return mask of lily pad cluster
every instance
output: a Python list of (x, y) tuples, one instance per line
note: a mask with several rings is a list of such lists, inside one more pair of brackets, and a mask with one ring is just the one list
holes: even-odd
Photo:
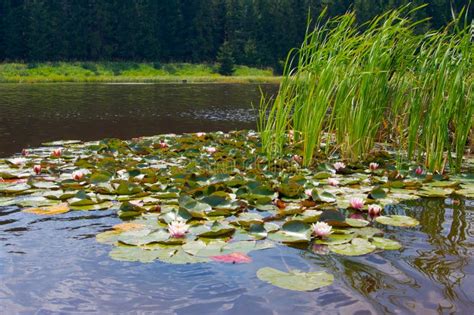
[[(41, 215), (57, 215), (71, 211), (114, 209), (123, 222), (97, 235), (97, 242), (113, 245), (109, 256), (114, 260), (146, 262), (158, 261), (174, 264), (201, 263), (207, 262), (248, 263), (252, 261), (249, 252), (283, 245), (311, 248), (316, 254), (362, 255), (381, 250), (399, 250), (403, 245), (395, 240), (384, 237), (384, 225), (406, 228), (418, 225), (417, 219), (402, 215), (373, 214), (370, 209), (382, 209), (387, 205), (421, 197), (444, 197), (455, 194), (471, 197), (474, 193), (474, 185), (470, 177), (426, 174), (413, 167), (401, 170), (394, 167), (389, 154), (381, 154), (370, 164), (321, 163), (309, 168), (303, 168), (297, 158), (290, 154), (284, 159), (269, 161), (260, 151), (260, 141), (257, 133), (249, 130), (227, 133), (206, 133), (144, 137), (130, 140), (108, 139), (94, 142), (68, 141), (45, 143), (42, 147), (24, 150), (22, 155), (0, 160), (0, 206), (19, 206), (26, 212)], [(323, 272), (305, 273), (298, 271), (283, 272), (264, 267), (256, 273), (260, 279), (284, 288), (299, 290), (311, 290), (332, 283), (332, 276)], [(317, 237), (313, 225), (319, 221), (330, 225), (332, 234)], [(169, 231), (172, 222), (182, 222), (187, 231), (178, 237)]]

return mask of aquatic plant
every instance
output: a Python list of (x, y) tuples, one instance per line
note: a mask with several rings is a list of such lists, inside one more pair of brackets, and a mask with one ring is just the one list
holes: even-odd
[(280, 157), (290, 152), (302, 152), (304, 166), (316, 163), (314, 157), (338, 154), (345, 160), (352, 162), (369, 158), (379, 142), (393, 144), (401, 157), (422, 162), (431, 171), (443, 172), (447, 166), (456, 171), (460, 170), (467, 138), (471, 127), (474, 106), (473, 89), (474, 83), (473, 58), (473, 44), (471, 40), (471, 25), (462, 21), (463, 11), (449, 25), (441, 30), (419, 34), (414, 31), (415, 27), (425, 21), (412, 22), (409, 16), (421, 7), (406, 6), (381, 15), (363, 25), (356, 25), (355, 13), (351, 12), (339, 17), (324, 20), (323, 15), (317, 22), (314, 29), (308, 29), (301, 47), (290, 52), (285, 65), (285, 69), (279, 92), (274, 100), (262, 98), (258, 128), (262, 135), (262, 147), (269, 160)]
[[(369, 164), (347, 163), (340, 172), (334, 173), (333, 163), (322, 163), (310, 168), (303, 167), (290, 156), (269, 163), (258, 149), (261, 142), (258, 132), (240, 131), (227, 134), (221, 133), (165, 135), (128, 140), (108, 139), (94, 142), (64, 141), (45, 143), (43, 147), (29, 148), (27, 156), (16, 155), (11, 158), (0, 159), (0, 207), (19, 207), (28, 215), (66, 215), (72, 211), (90, 211), (113, 210), (122, 221), (96, 236), (97, 241), (111, 246), (110, 258), (121, 261), (158, 262), (176, 264), (217, 262), (232, 263), (251, 263), (250, 252), (288, 245), (315, 250), (314, 254), (335, 255), (363, 255), (382, 250), (398, 250), (403, 246), (397, 241), (384, 237), (386, 225), (408, 228), (417, 226), (419, 221), (404, 214), (403, 210), (393, 211), (388, 206), (380, 216), (383, 207), (405, 200), (423, 197), (445, 197), (452, 194), (474, 197), (474, 184), (469, 176), (434, 175), (430, 173), (416, 174), (412, 165), (395, 170), (395, 155), (386, 155), (377, 170), (368, 172)], [(332, 282), (332, 276), (323, 271), (314, 273), (291, 270), (286, 272), (264, 267), (256, 273), (260, 279), (278, 286), (295, 290), (312, 290)], [(61, 148), (61, 158), (53, 157), (51, 152)], [(217, 148), (211, 155), (204, 148)], [(293, 282), (297, 279), (305, 279), (304, 283)], [(80, 180), (74, 179), (81, 172)]]

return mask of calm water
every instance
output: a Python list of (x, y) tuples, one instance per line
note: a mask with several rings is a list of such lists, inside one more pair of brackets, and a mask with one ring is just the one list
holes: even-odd
[[(0, 207), (0, 314), (49, 314), (54, 313), (93, 314), (267, 314), (471, 314), (474, 307), (474, 200), (462, 200), (458, 205), (446, 198), (411, 202), (387, 209), (388, 213), (408, 214), (420, 220), (421, 226), (412, 229), (384, 228), (390, 237), (392, 233), (405, 247), (399, 251), (385, 251), (358, 257), (344, 257), (336, 255), (318, 255), (309, 250), (282, 247), (249, 253), (253, 260), (251, 264), (232, 265), (213, 263), (178, 266), (158, 262), (149, 264), (118, 262), (107, 257), (111, 247), (95, 242), (95, 235), (110, 228), (121, 221), (110, 211), (71, 212), (57, 216), (43, 217), (20, 212), (16, 207)], [(95, 139), (108, 136), (127, 138), (144, 134), (219, 129), (249, 128), (254, 125), (249, 103), (258, 100), (257, 86), (233, 85), (124, 85), (118, 86), (98, 85), (0, 86), (1, 99), (0, 150), (3, 156), (28, 145), (36, 145), (43, 141), (65, 138)], [(333, 285), (313, 292), (294, 292), (273, 287), (257, 279), (255, 272), (264, 265), (284, 270), (289, 267), (306, 271), (328, 270), (337, 278)]]
[[(44, 84), (25, 85), (17, 84), (0, 84), (0, 157), (15, 153), (28, 146), (38, 146), (43, 142), (60, 139), (94, 140), (109, 137), (115, 137), (125, 139), (145, 135), (153, 135), (163, 133), (176, 133), (219, 130), (227, 131), (231, 130), (255, 128), (255, 113), (250, 104), (258, 105), (260, 97), (259, 85), (227, 84)], [(273, 94), (277, 88), (273, 85), (267, 85), (262, 87), (266, 93)]]

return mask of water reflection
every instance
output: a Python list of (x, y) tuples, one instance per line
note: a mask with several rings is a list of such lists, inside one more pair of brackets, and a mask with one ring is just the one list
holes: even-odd
[(124, 139), (146, 135), (203, 131), (224, 131), (255, 128), (255, 113), (251, 104), (258, 104), (260, 97), (260, 85), (266, 93), (272, 94), (276, 93), (277, 85), (239, 84), (136, 84), (132, 85), (106, 84), (0, 84), (0, 157), (21, 151), (25, 146), (39, 146), (42, 142), (63, 139), (95, 140), (107, 137), (116, 137)]

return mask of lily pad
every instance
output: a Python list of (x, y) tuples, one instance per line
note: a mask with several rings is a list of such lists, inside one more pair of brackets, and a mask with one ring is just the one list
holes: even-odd
[(377, 222), (386, 225), (396, 226), (399, 227), (413, 227), (419, 225), (419, 221), (411, 217), (400, 215), (390, 215), (386, 216), (380, 216), (375, 219)]
[(261, 280), (281, 288), (296, 291), (312, 291), (332, 284), (334, 280), (334, 276), (323, 271), (317, 272), (307, 272), (307, 273), (296, 270), (291, 271), (287, 273), (270, 267), (265, 267), (257, 270), (257, 277)]
[(402, 246), (400, 243), (394, 240), (378, 237), (373, 237), (372, 240), (372, 244), (376, 246), (378, 248), (386, 250), (397, 250), (401, 248)]
[(360, 238), (355, 238), (349, 243), (342, 244), (336, 245), (329, 245), (329, 249), (333, 252), (341, 255), (352, 256), (358, 256), (367, 254), (373, 252), (377, 247), (368, 241), (368, 240)]

